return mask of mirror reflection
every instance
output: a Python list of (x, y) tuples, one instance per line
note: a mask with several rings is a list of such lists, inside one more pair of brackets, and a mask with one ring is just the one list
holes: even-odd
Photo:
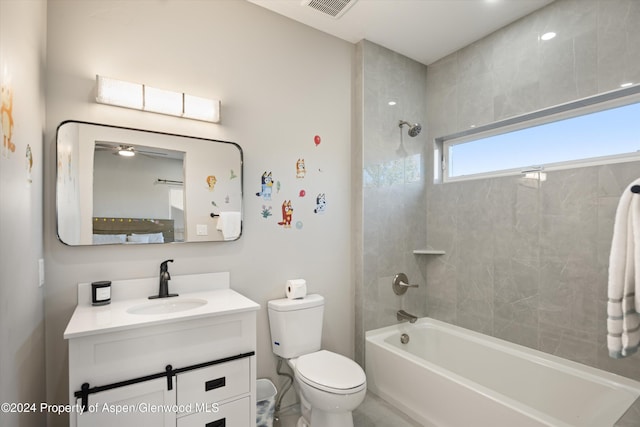
[(63, 243), (70, 245), (132, 244), (236, 240), (241, 235), (242, 201), (242, 151), (237, 144), (221, 141), (81, 122), (69, 121), (59, 125), (57, 136), (57, 216), (58, 236)]

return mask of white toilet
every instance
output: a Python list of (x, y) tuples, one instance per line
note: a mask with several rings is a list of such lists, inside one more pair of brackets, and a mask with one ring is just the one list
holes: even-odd
[(297, 427), (353, 427), (352, 411), (363, 402), (366, 392), (366, 376), (361, 367), (350, 358), (325, 350), (321, 350), (321, 345), (324, 299), (321, 295), (313, 294), (300, 299), (280, 299), (267, 302), (273, 352), (286, 360), (294, 372), (295, 384), (301, 402), (302, 416), (298, 421)]

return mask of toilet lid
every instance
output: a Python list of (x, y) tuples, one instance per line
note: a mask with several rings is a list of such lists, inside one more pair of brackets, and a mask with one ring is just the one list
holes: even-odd
[(296, 370), (302, 379), (310, 385), (318, 388), (336, 392), (345, 391), (351, 391), (362, 386), (366, 381), (366, 377), (364, 372), (360, 366), (352, 360), (344, 356), (324, 350), (316, 352), (299, 357), (296, 364)]

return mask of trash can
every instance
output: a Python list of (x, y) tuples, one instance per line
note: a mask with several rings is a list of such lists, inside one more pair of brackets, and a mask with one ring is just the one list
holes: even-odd
[(272, 427), (275, 407), (275, 399), (277, 392), (277, 390), (273, 383), (268, 379), (258, 379), (256, 392), (257, 396), (256, 425), (258, 427)]

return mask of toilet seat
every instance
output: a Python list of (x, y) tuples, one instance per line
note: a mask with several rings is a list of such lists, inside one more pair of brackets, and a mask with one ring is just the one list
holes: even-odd
[(344, 356), (325, 350), (321, 350), (316, 352), (301, 356), (297, 360), (295, 364), (295, 369), (299, 379), (311, 387), (331, 393), (338, 394), (351, 394), (363, 390), (366, 386), (366, 377), (364, 372), (360, 366), (352, 360)]

